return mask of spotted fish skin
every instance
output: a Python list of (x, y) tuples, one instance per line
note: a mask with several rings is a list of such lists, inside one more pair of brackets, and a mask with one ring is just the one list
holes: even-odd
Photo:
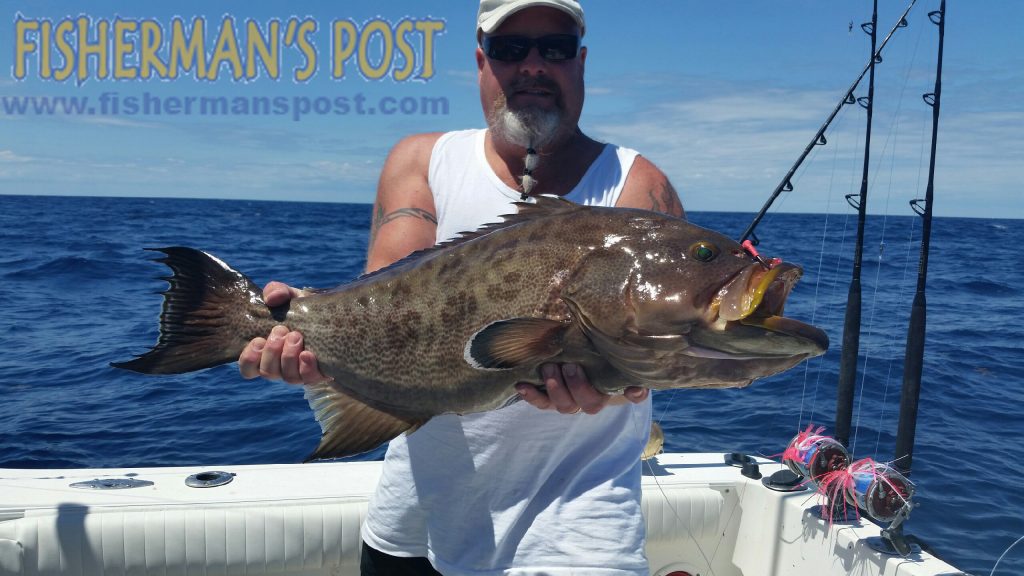
[(321, 371), (333, 381), (308, 387), (307, 396), (325, 433), (313, 458), (339, 457), (366, 451), (441, 414), (478, 412), (498, 408), (516, 397), (516, 382), (539, 382), (538, 367), (545, 362), (577, 362), (597, 389), (613, 393), (631, 385), (658, 388), (742, 386), (823, 352), (828, 340), (820, 330), (780, 316), (781, 306), (801, 271), (790, 264), (768, 271), (729, 238), (673, 217), (648, 211), (580, 206), (561, 199), (542, 197), (535, 204), (519, 203), (519, 213), (450, 242), (417, 253), (389, 267), (333, 289), (294, 298), (284, 308), (268, 309), (254, 282), (211, 255), (189, 248), (165, 248), (163, 260), (174, 272), (164, 299), (160, 340), (150, 352), (116, 367), (147, 373), (182, 373), (235, 360), (250, 339), (264, 335), (278, 322), (303, 333), (305, 347), (316, 355)]

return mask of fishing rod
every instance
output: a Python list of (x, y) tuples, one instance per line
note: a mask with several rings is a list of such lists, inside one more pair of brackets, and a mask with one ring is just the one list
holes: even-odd
[(874, 63), (882, 61), (881, 52), (897, 29), (908, 26), (906, 17), (917, 1), (911, 0), (909, 5), (874, 52), (862, 71), (845, 92), (842, 98), (832, 111), (798, 158), (786, 174), (740, 238), (740, 242), (750, 239), (755, 246), (759, 243), (754, 231), (774, 202), (782, 192), (788, 192), (793, 190), (792, 177), (814, 147), (818, 145), (826, 145), (827, 141), (824, 134), (842, 107), (846, 105), (856, 103), (853, 93), (866, 73), (873, 67)]
[[(835, 437), (840, 443), (849, 448), (856, 380), (862, 305), (861, 270), (866, 214), (875, 81), (875, 65), (879, 60), (874, 56), (869, 63), (868, 96), (860, 102), (866, 110), (866, 129), (864, 143), (862, 178), (859, 196), (847, 195), (846, 200), (858, 211), (857, 237), (854, 253), (851, 280), (849, 284), (845, 317), (836, 405)], [(876, 55), (877, 0), (874, 0), (871, 23), (862, 24), (861, 29), (870, 34), (871, 40), (871, 54)]]
[(910, 202), (911, 207), (922, 219), (922, 232), (917, 287), (911, 310), (905, 356), (899, 420), (896, 440), (895, 465), (903, 474), (909, 474), (911, 469), (919, 399), (925, 340), (926, 306), (925, 292), (930, 241), (938, 124), (941, 98), (941, 81), (943, 57), (945, 13), (945, 0), (941, 0), (939, 10), (928, 13), (929, 20), (938, 26), (938, 52), (934, 91), (923, 95), (924, 102), (932, 107), (932, 129), (928, 179), (923, 209), (919, 198)]

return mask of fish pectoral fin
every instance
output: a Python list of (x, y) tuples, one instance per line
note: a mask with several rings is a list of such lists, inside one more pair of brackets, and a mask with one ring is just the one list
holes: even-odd
[(372, 407), (336, 389), (328, 383), (319, 383), (306, 386), (305, 396), (313, 411), (322, 431), (321, 441), (315, 451), (307, 457), (305, 461), (345, 457), (369, 451), (407, 431), (411, 433), (425, 423), (428, 419), (404, 419)]
[(473, 335), (467, 343), (464, 354), (466, 361), (475, 368), (489, 370), (509, 369), (528, 364), (536, 364), (562, 353), (564, 336), (571, 323), (543, 318), (524, 317), (497, 321), (488, 325)]

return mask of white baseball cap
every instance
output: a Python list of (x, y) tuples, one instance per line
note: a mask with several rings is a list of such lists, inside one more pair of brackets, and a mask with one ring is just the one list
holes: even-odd
[(510, 16), (519, 11), (527, 8), (543, 6), (550, 7), (560, 10), (570, 16), (579, 27), (582, 35), (585, 30), (585, 25), (583, 9), (577, 0), (481, 0), (478, 13), (478, 30), (488, 34), (494, 31)]

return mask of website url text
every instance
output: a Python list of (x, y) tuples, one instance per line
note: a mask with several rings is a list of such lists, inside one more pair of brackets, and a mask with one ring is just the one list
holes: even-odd
[(40, 116), (58, 115), (143, 116), (290, 116), (293, 121), (298, 121), (307, 116), (348, 115), (449, 115), (449, 100), (444, 97), (382, 97), (374, 100), (364, 95), (322, 97), (292, 96), (263, 97), (159, 96), (146, 92), (139, 96), (122, 96), (116, 92), (104, 92), (96, 99), (84, 96), (0, 96), (0, 112), (9, 116), (35, 115)]

